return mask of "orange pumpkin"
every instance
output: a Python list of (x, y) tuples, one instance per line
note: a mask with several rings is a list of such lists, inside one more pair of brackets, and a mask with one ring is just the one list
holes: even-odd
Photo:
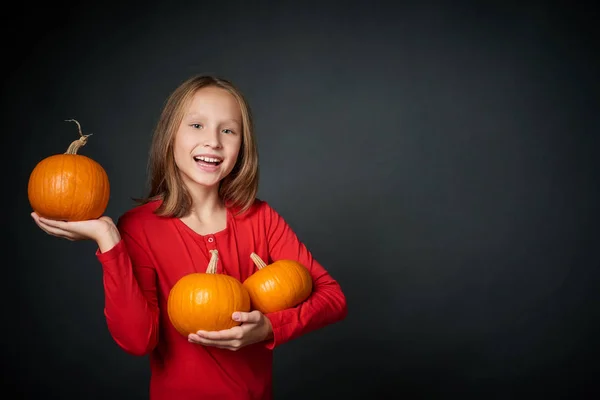
[(231, 276), (215, 273), (218, 260), (218, 250), (211, 250), (212, 255), (209, 264), (205, 273), (192, 273), (181, 277), (170, 290), (167, 302), (167, 312), (173, 327), (184, 337), (199, 330), (214, 331), (228, 329), (241, 324), (231, 318), (235, 311), (249, 312), (251, 304), (249, 294), (240, 281)]
[(278, 260), (271, 264), (267, 265), (256, 253), (251, 253), (251, 258), (259, 270), (247, 278), (243, 284), (246, 288), (250, 296), (253, 308), (259, 310), (264, 314), (281, 310), (293, 307), (305, 300), (309, 296), (312, 291), (312, 278), (307, 268), (297, 261), (291, 260)]
[(77, 154), (78, 150), (87, 143), (89, 135), (83, 135), (80, 124), (74, 120), (66, 120), (75, 122), (79, 128), (80, 139), (72, 142), (65, 153), (52, 155), (40, 161), (30, 174), (28, 185), (28, 198), (31, 206), (36, 213), (43, 217), (56, 220), (73, 221), (95, 219), (102, 216), (108, 204), (110, 192), (110, 186), (107, 174), (103, 167), (96, 161), (86, 156)]

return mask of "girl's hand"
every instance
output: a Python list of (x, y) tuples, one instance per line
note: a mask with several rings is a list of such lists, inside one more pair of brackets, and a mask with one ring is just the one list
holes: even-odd
[(91, 220), (70, 222), (47, 219), (40, 216), (36, 213), (32, 211), (31, 215), (37, 225), (45, 232), (50, 235), (72, 241), (87, 240), (93, 240), (97, 242), (102, 252), (106, 251), (116, 244), (120, 239), (120, 235), (114, 223), (110, 217), (106, 216)]
[(236, 351), (248, 345), (266, 340), (272, 338), (272, 327), (269, 319), (260, 312), (256, 310), (249, 312), (237, 312), (233, 313), (232, 318), (237, 321), (241, 321), (242, 324), (226, 330), (216, 331), (199, 331), (195, 334), (190, 334), (187, 339), (193, 343)]

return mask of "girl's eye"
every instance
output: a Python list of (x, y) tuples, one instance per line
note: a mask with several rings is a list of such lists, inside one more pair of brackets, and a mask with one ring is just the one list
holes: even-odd
[(203, 126), (200, 124), (192, 124), (191, 126), (194, 128), (199, 129)]
[(232, 130), (228, 129), (223, 129), (223, 133), (232, 134), (233, 132)]

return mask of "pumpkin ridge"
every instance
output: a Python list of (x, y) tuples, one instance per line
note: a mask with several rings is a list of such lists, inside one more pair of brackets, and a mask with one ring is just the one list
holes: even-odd
[[(74, 208), (72, 207), (76, 204), (76, 200), (78, 196), (77, 190), (78, 186), (78, 182), (77, 175), (78, 164), (77, 160), (74, 156), (72, 159), (73, 178), (72, 181), (73, 181), (72, 186), (71, 201), (71, 205), (68, 209), (73, 210)], [(74, 215), (71, 215), (71, 218), (76, 216)], [(77, 215), (78, 218), (80, 216), (78, 215)], [(64, 175), (64, 171), (63, 169), (63, 173)], [(65, 161), (66, 163), (66, 158)]]

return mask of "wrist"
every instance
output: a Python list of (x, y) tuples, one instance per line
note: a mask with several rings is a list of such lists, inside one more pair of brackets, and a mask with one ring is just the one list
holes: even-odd
[(263, 340), (268, 341), (272, 340), (274, 337), (272, 325), (269, 318), (267, 316), (263, 315), (266, 333), (265, 332), (265, 336)]
[(98, 246), (101, 253), (105, 253), (114, 247), (119, 242), (121, 238), (119, 233), (116, 228), (111, 227), (111, 229), (109, 229), (104, 233), (97, 238), (96, 237), (96, 242)]

